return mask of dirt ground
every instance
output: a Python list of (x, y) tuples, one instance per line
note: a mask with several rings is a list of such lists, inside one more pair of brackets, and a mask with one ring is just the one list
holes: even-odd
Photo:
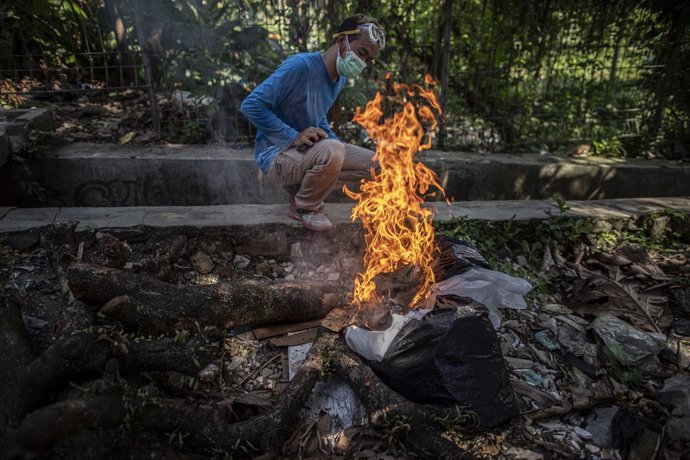
[[(107, 393), (103, 382), (115, 382), (132, 405), (123, 417), (109, 424), (80, 419), (73, 428), (31, 448), (43, 458), (255, 458), (407, 458), (424, 455), (406, 445), (406, 420), (380, 425), (367, 422), (335, 431), (327, 406), (318, 416), (303, 406), (295, 423), (267, 454), (249, 441), (221, 446), (206, 442), (214, 436), (185, 430), (183, 422), (171, 425), (152, 415), (138, 417), (144, 409), (168, 401), (179, 405), (189, 414), (215, 414), (220, 423), (234, 424), (254, 420), (276, 407), (288, 390), (286, 348), (267, 338), (259, 340), (246, 325), (227, 329), (210, 323), (183, 323), (158, 335), (125, 327), (98, 306), (73, 299), (64, 272), (75, 264), (87, 264), (189, 288), (252, 280), (263, 282), (315, 282), (347, 294), (361, 265), (357, 236), (297, 243), (291, 235), (274, 255), (260, 255), (231, 232), (207, 233), (193, 230), (157, 232), (136, 229), (127, 231), (84, 232), (56, 241), (30, 234), (5, 236), (0, 246), (0, 284), (4, 303), (18, 305), (29, 350), (15, 353), (19, 362), (50, 371), (50, 347), (67, 338), (89, 337), (118, 349), (114, 372), (112, 358), (100, 372), (84, 363), (85, 372), (75, 372), (45, 391), (30, 409), (3, 412), (4, 443), (11, 438), (16, 426), (39, 420), (25, 414), (67, 401), (84, 400)], [(488, 430), (469, 427), (454, 418), (442, 419), (446, 437), (474, 458), (655, 458), (684, 459), (689, 451), (687, 430), (690, 380), (690, 294), (688, 264), (690, 246), (681, 244), (668, 251), (646, 250), (639, 246), (619, 246), (608, 251), (590, 251), (575, 261), (562, 259), (554, 251), (540, 273), (549, 287), (529, 296), (525, 310), (503, 310), (497, 337), (517, 397), (520, 414), (502, 426)], [(167, 368), (128, 372), (122, 364), (148, 342), (192, 348), (192, 369), (175, 362)], [(603, 313), (625, 320), (628, 329), (594, 322)], [(22, 377), (5, 376), (4, 398), (16, 393)], [(327, 256), (329, 244), (339, 246), (338, 257)], [(520, 259), (506, 261), (519, 269)]]

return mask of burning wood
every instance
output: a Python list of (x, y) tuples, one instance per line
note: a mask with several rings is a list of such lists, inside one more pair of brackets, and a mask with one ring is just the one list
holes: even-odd
[[(360, 193), (345, 189), (345, 193), (358, 202), (352, 211), (352, 220), (361, 219), (365, 232), (364, 272), (359, 274), (355, 281), (353, 303), (360, 305), (377, 301), (379, 297), (376, 291), (376, 277), (381, 274), (394, 272), (402, 267), (417, 267), (420, 271), (418, 285), (409, 305), (413, 306), (426, 296), (434, 280), (432, 265), (434, 249), (434, 229), (432, 225), (433, 211), (423, 207), (424, 195), (433, 187), (444, 193), (433, 171), (414, 159), (416, 153), (431, 147), (431, 138), (426, 133), (427, 128), (432, 131), (437, 125), (434, 111), (440, 114), (441, 109), (433, 91), (433, 80), (427, 76), (426, 81), (428, 88), (418, 85), (392, 84), (385, 100), (394, 110), (402, 105), (402, 110), (384, 119), (384, 95), (379, 91), (363, 112), (359, 108), (353, 120), (364, 127), (377, 145), (375, 158), (381, 169), (372, 172), (372, 180), (362, 183)], [(413, 100), (422, 100), (417, 106)]]

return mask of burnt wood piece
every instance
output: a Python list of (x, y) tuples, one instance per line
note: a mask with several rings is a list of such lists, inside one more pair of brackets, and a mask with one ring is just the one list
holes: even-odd
[(51, 394), (60, 390), (71, 381), (87, 380), (91, 378), (100, 378), (106, 371), (108, 362), (113, 359), (117, 359), (119, 372), (125, 375), (146, 372), (176, 371), (187, 375), (196, 376), (200, 370), (213, 360), (210, 355), (198, 349), (206, 341), (200, 337), (195, 337), (185, 344), (181, 344), (172, 339), (139, 342), (127, 341), (111, 336), (82, 333), (78, 333), (55, 342), (30, 364), (26, 372), (23, 389), (23, 398), (29, 408), (35, 408), (46, 401)]
[(334, 340), (329, 354), (333, 359), (332, 365), (337, 375), (347, 382), (355, 392), (367, 410), (370, 422), (373, 426), (385, 429), (399, 422), (409, 423), (409, 429), (400, 432), (403, 443), (418, 455), (424, 458), (444, 459), (475, 458), (459, 447), (444, 434), (445, 428), (440, 424), (440, 419), (453, 420), (459, 415), (455, 407), (448, 406), (425, 405), (413, 403), (396, 393), (381, 381), (371, 368), (349, 349), (343, 340)]
[(285, 336), (272, 338), (270, 341), (271, 344), (277, 347), (285, 347), (301, 345), (306, 343), (311, 342), (316, 338), (317, 334), (317, 328), (313, 328), (304, 331), (298, 332), (294, 334)]
[(250, 454), (256, 449), (264, 452), (277, 451), (291, 433), (299, 417), (299, 410), (305, 403), (320, 377), (328, 340), (317, 340), (302, 365), (273, 409), (265, 414), (237, 423), (227, 423), (221, 410), (212, 406), (191, 407), (187, 401), (163, 399), (153, 404), (138, 400), (136, 395), (128, 396), (123, 392), (123, 387), (108, 380), (95, 382), (93, 395), (57, 402), (30, 413), (19, 427), (7, 433), (5, 437), (0, 439), (0, 459), (11, 458), (30, 458), (47, 452), (57, 444), (82, 429), (103, 429), (118, 426), (128, 417), (132, 429), (145, 429), (167, 434), (177, 431), (189, 434), (187, 441), (204, 449), (220, 449), (232, 451), (242, 445)]
[(26, 369), (33, 358), (29, 341), (21, 315), (19, 305), (10, 299), (0, 295), (0, 432), (4, 431), (6, 426), (18, 423), (24, 417), (24, 409), (21, 397), (22, 383)]
[(334, 305), (327, 300), (333, 297), (322, 284), (301, 285), (287, 282), (271, 283), (255, 280), (240, 280), (212, 285), (173, 285), (141, 274), (89, 264), (75, 263), (68, 270), (69, 287), (76, 298), (91, 305), (100, 306), (116, 297), (125, 295), (131, 298), (132, 302), (121, 302), (118, 309), (109, 308), (106, 314), (119, 321), (128, 329), (157, 333), (180, 327), (193, 327), (195, 323), (208, 324), (224, 328), (229, 328), (242, 325), (263, 325), (279, 323), (307, 321), (324, 317)]
[(257, 328), (252, 331), (254, 336), (258, 340), (285, 334), (291, 332), (301, 331), (319, 326), (321, 325), (321, 319), (318, 320), (273, 326), (267, 327)]
[(7, 433), (5, 437), (0, 439), (0, 459), (33, 458), (47, 452), (61, 441), (84, 428), (93, 430), (111, 428), (117, 426), (122, 423), (126, 415), (126, 411), (122, 394), (122, 388), (109, 382), (100, 381), (96, 386), (96, 395), (75, 399), (60, 401), (37, 410), (28, 415), (19, 427)]

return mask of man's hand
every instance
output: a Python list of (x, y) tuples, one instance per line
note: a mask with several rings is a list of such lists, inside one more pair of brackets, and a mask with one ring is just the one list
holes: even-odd
[(298, 149), (301, 147), (310, 147), (320, 140), (328, 138), (328, 134), (322, 129), (317, 127), (310, 127), (300, 132), (293, 143)]

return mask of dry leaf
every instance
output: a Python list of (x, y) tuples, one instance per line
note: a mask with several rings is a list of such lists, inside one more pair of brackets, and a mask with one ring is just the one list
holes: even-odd
[(584, 268), (581, 272), (582, 278), (574, 283), (573, 297), (567, 306), (578, 313), (596, 316), (603, 313), (608, 313), (623, 318), (643, 330), (659, 332), (660, 328), (669, 325), (672, 321), (672, 315), (668, 308), (668, 303), (666, 297), (644, 295), (636, 291), (632, 285), (623, 283), (597, 274)]
[(650, 258), (646, 249), (640, 246), (623, 246), (616, 249), (616, 253), (619, 254), (632, 261), (633, 265), (631, 268), (635, 272), (645, 274), (656, 280), (665, 280), (666, 276), (656, 263)]
[(132, 131), (130, 131), (122, 136), (120, 139), (119, 143), (122, 144), (127, 144), (132, 141), (132, 140), (135, 136), (136, 133)]
[(339, 434), (335, 443), (335, 448), (337, 453), (347, 454), (351, 453), (354, 449), (355, 445), (354, 440), (359, 436), (363, 429), (363, 427), (359, 426), (353, 426), (344, 430)]

